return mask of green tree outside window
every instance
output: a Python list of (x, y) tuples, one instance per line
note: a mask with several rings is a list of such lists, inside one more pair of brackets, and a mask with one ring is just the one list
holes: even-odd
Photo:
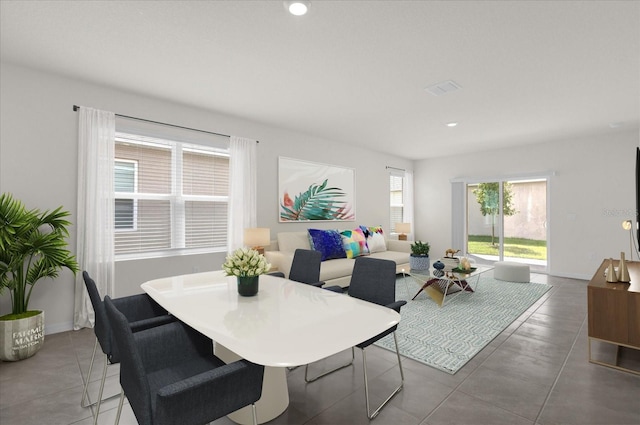
[[(488, 183), (480, 183), (477, 188), (472, 191), (475, 196), (477, 201), (480, 206), (480, 210), (483, 216), (491, 216), (492, 233), (491, 236), (492, 246), (495, 246), (495, 225), (496, 217), (499, 212), (499, 196), (500, 184), (497, 182), (490, 182)], [(513, 193), (512, 190), (512, 184), (508, 182), (504, 182), (503, 201), (503, 216), (512, 216), (519, 213), (512, 204)]]

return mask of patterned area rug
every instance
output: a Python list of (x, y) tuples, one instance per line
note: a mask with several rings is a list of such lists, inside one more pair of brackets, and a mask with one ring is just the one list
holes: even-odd
[[(401, 354), (405, 356), (446, 372), (454, 374), (550, 289), (551, 285), (534, 283), (518, 283), (499, 281), (492, 277), (493, 273), (489, 271), (480, 275), (475, 293), (467, 292), (457, 293), (451, 299), (447, 298), (443, 307), (439, 307), (424, 291), (412, 302), (411, 299), (419, 289), (418, 283), (411, 277), (397, 278), (396, 291), (396, 299), (409, 301), (401, 310), (401, 321), (396, 332)], [(389, 335), (375, 344), (395, 352), (393, 337)]]

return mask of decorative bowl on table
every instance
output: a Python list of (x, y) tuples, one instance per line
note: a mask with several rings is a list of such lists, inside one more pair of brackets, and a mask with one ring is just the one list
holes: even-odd
[(454, 272), (461, 273), (471, 273), (478, 269), (476, 268), (478, 267), (471, 267), (468, 269), (464, 269), (460, 267), (457, 267), (451, 270)]

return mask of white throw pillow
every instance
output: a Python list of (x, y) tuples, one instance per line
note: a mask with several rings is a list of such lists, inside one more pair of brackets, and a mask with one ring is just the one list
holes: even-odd
[(370, 253), (383, 252), (387, 250), (384, 235), (376, 232), (377, 233), (371, 233), (367, 240), (367, 244), (369, 248)]

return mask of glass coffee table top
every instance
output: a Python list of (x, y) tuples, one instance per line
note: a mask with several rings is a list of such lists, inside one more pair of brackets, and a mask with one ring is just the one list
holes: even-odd
[(409, 270), (409, 272), (404, 272), (404, 275), (412, 278), (422, 286), (411, 300), (413, 300), (423, 291), (431, 297), (439, 306), (443, 306), (446, 300), (453, 298), (454, 295), (464, 292), (475, 292), (478, 284), (480, 275), (483, 273), (493, 269), (493, 266), (474, 265), (471, 271), (442, 271), (436, 270), (432, 268), (428, 270)]

